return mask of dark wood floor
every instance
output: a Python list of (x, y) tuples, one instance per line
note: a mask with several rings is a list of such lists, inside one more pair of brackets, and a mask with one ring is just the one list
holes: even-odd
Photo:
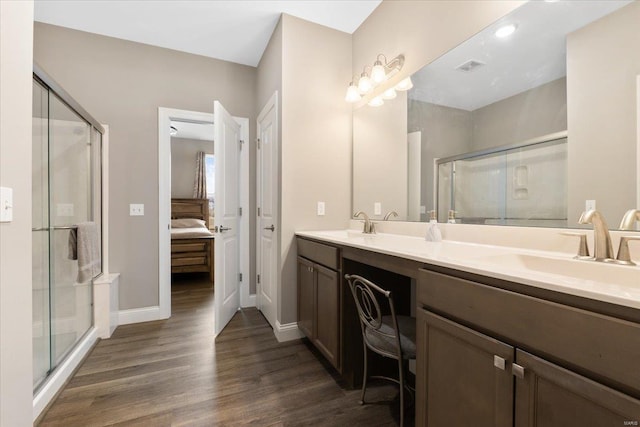
[(374, 385), (367, 390), (367, 399), (375, 403), (358, 405), (359, 390), (346, 390), (337, 383), (332, 374), (305, 342), (298, 340), (279, 344), (266, 321), (256, 309), (247, 309), (239, 311), (214, 343), (212, 335), (213, 292), (206, 280), (174, 282), (172, 292), (172, 317), (168, 320), (118, 327), (111, 339), (101, 340), (41, 420), (39, 426), (213, 426), (255, 425), (260, 426), (370, 426), (397, 425), (397, 390), (394, 386)]

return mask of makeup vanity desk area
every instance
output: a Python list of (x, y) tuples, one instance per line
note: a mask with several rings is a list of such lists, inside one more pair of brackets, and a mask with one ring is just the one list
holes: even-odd
[[(416, 426), (461, 425), (522, 426), (545, 425), (636, 425), (640, 420), (640, 267), (579, 265), (595, 271), (582, 278), (531, 270), (513, 263), (512, 259), (547, 259), (549, 266), (572, 258), (568, 254), (448, 241), (433, 243), (418, 237), (383, 234), (368, 236), (353, 230), (297, 232), (298, 266), (298, 326), (350, 386), (356, 388), (362, 381), (362, 342), (357, 313), (344, 274), (359, 274), (392, 291), (398, 313), (415, 315), (417, 324), (416, 397)], [(380, 365), (380, 369), (393, 371), (393, 365)]]

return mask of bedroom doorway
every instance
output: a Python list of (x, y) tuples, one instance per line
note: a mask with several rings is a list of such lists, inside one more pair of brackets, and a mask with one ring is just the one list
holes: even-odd
[[(239, 208), (244, 207), (244, 211), (248, 213), (249, 191), (248, 173), (249, 169), (249, 158), (248, 149), (241, 149), (242, 141), (248, 141), (249, 127), (249, 119), (221, 115), (225, 109), (217, 102), (214, 108), (219, 122), (225, 124), (216, 131), (214, 114), (164, 108), (159, 108), (158, 114), (159, 131), (159, 248), (159, 307), (162, 319), (171, 316), (171, 234), (172, 202), (171, 191), (173, 178), (172, 173), (172, 131), (178, 136), (181, 128), (194, 130), (198, 126), (214, 126), (213, 132), (221, 141), (230, 139), (237, 140), (238, 153), (235, 157), (236, 165), (235, 174), (227, 176), (227, 184), (223, 175), (218, 175), (213, 179), (218, 190), (216, 197), (234, 193)], [(251, 306), (255, 297), (249, 296), (249, 224), (247, 215), (240, 216), (240, 210), (236, 208), (238, 215), (234, 239), (235, 250), (229, 251), (224, 248), (217, 254), (213, 248), (228, 240), (227, 224), (221, 233), (217, 220), (228, 214), (215, 217), (216, 205), (215, 200), (211, 205), (207, 202), (195, 216), (205, 216), (204, 210), (214, 210), (213, 222), (206, 218), (200, 219), (215, 232), (210, 247), (214, 251), (209, 257), (213, 262), (213, 274), (217, 276), (235, 266), (240, 273), (233, 276), (237, 281), (232, 284), (237, 293), (237, 305), (231, 314), (240, 306)], [(235, 298), (230, 298), (229, 279), (219, 280), (213, 281), (219, 298), (214, 294), (215, 306), (222, 308), (213, 312), (216, 318), (225, 312), (229, 315), (230, 300), (234, 302)], [(204, 163), (215, 163), (214, 169), (218, 171), (233, 170), (224, 167), (225, 149), (216, 146), (210, 154), (205, 151)], [(206, 270), (205, 254), (206, 248), (202, 241), (196, 241), (197, 245), (185, 249), (199, 249), (202, 255), (200, 268), (205, 277), (211, 272)], [(181, 211), (198, 209), (193, 197), (187, 198), (187, 203), (176, 208)], [(228, 319), (218, 318), (214, 324), (216, 334), (220, 331)], [(193, 260), (179, 260), (176, 264), (198, 263)], [(192, 175), (192, 190), (195, 179), (195, 170), (190, 168)], [(224, 192), (227, 186), (234, 187), (232, 192)], [(216, 289), (225, 284), (226, 288)], [(214, 155), (208, 159), (206, 154)], [(172, 123), (176, 131), (171, 129)], [(184, 137), (190, 133), (183, 133)]]
[(182, 294), (188, 294), (203, 310), (211, 305), (213, 292), (214, 270), (214, 229), (215, 175), (214, 122), (200, 123), (172, 120), (170, 124), (171, 150), (171, 285), (172, 298)]

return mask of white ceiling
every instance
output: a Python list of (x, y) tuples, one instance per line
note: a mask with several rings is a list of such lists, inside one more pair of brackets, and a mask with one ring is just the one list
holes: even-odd
[(173, 126), (177, 131), (176, 135), (171, 136), (177, 138), (190, 139), (210, 141), (214, 141), (214, 126), (212, 122), (211, 124), (205, 123), (196, 123), (177, 121), (171, 121), (169, 126)]
[[(562, 77), (566, 75), (566, 35), (632, 2), (612, 0), (592, 1), (562, 1), (556, 2), (530, 1), (422, 69), (412, 76), (414, 87), (409, 94), (410, 98), (445, 106), (471, 111)], [(518, 26), (516, 32), (504, 39), (495, 38), (496, 29), (508, 23), (514, 23)], [(487, 64), (469, 72), (464, 72), (454, 69), (469, 60), (475, 60)]]
[(257, 66), (281, 14), (285, 13), (348, 33), (353, 33), (383, 0), (291, 0), (279, 1), (257, 0), (202, 0), (198, 1), (184, 0), (94, 0), (35, 0), (35, 20), (41, 22), (196, 54), (252, 66)]

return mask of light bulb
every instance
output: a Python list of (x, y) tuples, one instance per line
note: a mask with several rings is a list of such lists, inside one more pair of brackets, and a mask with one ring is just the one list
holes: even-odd
[(366, 72), (363, 72), (358, 82), (358, 89), (361, 94), (365, 94), (371, 90), (373, 86)]
[(371, 74), (371, 78), (375, 85), (379, 84), (385, 80), (386, 80), (386, 72), (384, 67), (380, 61), (376, 61), (372, 69)]
[(410, 77), (407, 77), (401, 81), (395, 86), (395, 90), (401, 91), (405, 91), (411, 89), (413, 86), (413, 84)]
[(346, 102), (353, 103), (358, 101), (362, 98), (357, 87), (351, 82), (349, 86), (348, 87), (346, 94), (345, 99)]
[(495, 36), (499, 38), (503, 38), (507, 37), (515, 32), (516, 28), (517, 28), (515, 24), (509, 24), (502, 26), (497, 30), (496, 29)]
[(383, 99), (379, 96), (377, 97), (375, 97), (368, 102), (368, 105), (374, 107), (382, 106), (384, 103)]
[(397, 94), (394, 88), (388, 88), (381, 96), (382, 98), (386, 100), (390, 100), (396, 98), (397, 96)]

